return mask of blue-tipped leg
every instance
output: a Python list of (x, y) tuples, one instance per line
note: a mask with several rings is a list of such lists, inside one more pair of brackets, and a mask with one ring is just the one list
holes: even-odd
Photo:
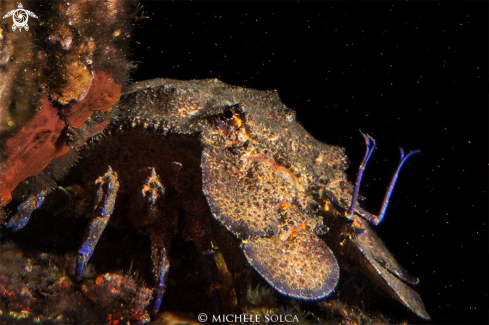
[[(406, 155), (405, 154), (402, 148), (400, 148), (401, 154), (400, 162), (392, 178), (383, 200), (380, 212), (378, 216), (369, 213), (357, 206), (358, 195), (363, 174), (364, 171), (376, 144), (375, 140), (368, 135), (364, 134), (360, 131), (366, 142), (366, 150), (362, 161), (359, 167), (355, 184), (354, 193), (352, 197), (350, 208), (348, 214), (350, 218), (356, 213), (371, 223), (377, 225), (381, 223), (383, 219), (394, 188), (397, 181), (400, 170), (408, 158), (419, 151), (413, 151)], [(333, 199), (331, 202), (335, 203)]]
[(166, 246), (169, 246), (169, 241), (172, 239), (166, 236), (167, 219), (162, 216), (161, 208), (162, 200), (166, 191), (162, 182), (154, 167), (149, 167), (151, 174), (146, 181), (141, 191), (142, 195), (146, 200), (148, 210), (148, 218), (155, 221), (150, 231), (152, 247), (152, 254), (153, 270), (156, 280), (156, 290), (152, 314), (156, 315), (160, 309), (166, 285), (166, 279), (169, 268), (169, 261)]
[(105, 216), (107, 217), (97, 217), (91, 221), (87, 230), (84, 237), (81, 248), (79, 249), (78, 256), (76, 260), (76, 265), (75, 276), (80, 279), (84, 269), (92, 255), (96, 245), (100, 237), (108, 222), (110, 215)]
[(166, 250), (161, 240), (160, 243), (160, 253), (156, 261), (155, 259), (153, 263), (157, 264), (155, 268), (156, 272), (157, 284), (156, 292), (153, 309), (153, 315), (157, 314), (161, 306), (166, 284), (166, 279), (167, 273), (169, 269), (169, 262), (167, 256)]
[(369, 159), (375, 149), (376, 143), (374, 139), (368, 135), (365, 134), (360, 131), (365, 140), (366, 144), (366, 150), (362, 161), (359, 167), (355, 184), (354, 193), (352, 198), (350, 207), (349, 212), (349, 217), (352, 217), (355, 212), (356, 204), (358, 198), (360, 186), (363, 174)]
[(117, 173), (112, 171), (110, 165), (107, 172), (96, 180), (95, 184), (99, 185), (94, 211), (96, 216), (90, 223), (83, 239), (82, 244), (79, 250), (76, 262), (75, 276), (80, 279), (84, 269), (88, 262), (102, 233), (105, 228), (114, 209), (115, 202), (119, 186)]
[(421, 152), (419, 151), (413, 151), (408, 154), (405, 156), (404, 152), (402, 148), (400, 148), (401, 156), (400, 162), (392, 178), (384, 198), (383, 201), (378, 217), (376, 224), (377, 225), (381, 223), (384, 217), (389, 201), (398, 178), (399, 173), (403, 165), (409, 157), (413, 155), (414, 154)]
[(26, 226), (30, 219), (31, 215), (33, 211), (41, 207), (47, 195), (51, 190), (46, 190), (48, 191), (43, 191), (36, 195), (32, 194), (23, 202), (19, 205), (17, 209), (17, 213), (9, 220), (6, 226), (7, 228), (11, 228), (15, 231), (20, 229)]

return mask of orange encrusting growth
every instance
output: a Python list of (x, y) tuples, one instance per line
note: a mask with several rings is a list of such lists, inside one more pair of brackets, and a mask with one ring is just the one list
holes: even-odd
[(5, 144), (4, 151), (7, 157), (5, 164), (5, 171), (0, 176), (0, 204), (7, 204), (11, 199), (11, 192), (21, 181), (42, 171), (51, 160), (65, 154), (69, 151), (69, 147), (63, 142), (58, 141), (62, 131), (66, 125), (58, 113), (58, 109), (52, 106), (52, 105), (46, 96), (40, 99), (41, 105), (41, 109), (35, 113), (34, 117), (25, 124), (13, 138), (7, 139)]
[(105, 112), (111, 109), (114, 104), (119, 100), (121, 91), (121, 85), (115, 83), (111, 75), (103, 71), (97, 73), (94, 78), (87, 96), (82, 101), (70, 105), (66, 108), (62, 109), (61, 113), (65, 118), (69, 125), (76, 128), (80, 128), (93, 113), (94, 111)]
[[(10, 202), (13, 189), (23, 180), (39, 173), (54, 159), (68, 153), (70, 149), (68, 144), (62, 136), (62, 132), (68, 123), (72, 127), (81, 128), (85, 122), (95, 111), (104, 112), (110, 110), (120, 97), (121, 85), (115, 83), (111, 75), (105, 72), (99, 72), (95, 76), (89, 92), (85, 99), (78, 103), (72, 104), (65, 108), (58, 110), (47, 97), (41, 97), (40, 102), (40, 108), (28, 122), (13, 137), (6, 140), (3, 148), (6, 158), (0, 176), (0, 205), (4, 205)], [(106, 121), (100, 127), (101, 132), (106, 125)]]

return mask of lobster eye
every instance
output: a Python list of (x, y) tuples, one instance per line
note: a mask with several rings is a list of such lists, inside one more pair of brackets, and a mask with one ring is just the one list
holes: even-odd
[(223, 116), (227, 119), (228, 119), (232, 118), (234, 114), (232, 113), (234, 112), (229, 109), (226, 109), (223, 114)]

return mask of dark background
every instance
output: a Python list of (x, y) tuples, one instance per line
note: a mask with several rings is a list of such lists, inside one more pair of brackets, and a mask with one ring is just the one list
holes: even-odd
[(377, 147), (366, 171), (361, 193), (368, 198), (364, 203), (369, 211), (377, 214), (385, 191), (399, 158), (399, 145), (406, 150), (421, 150), (421, 154), (412, 157), (403, 170), (385, 219), (376, 230), (400, 263), (422, 280), (417, 288), (434, 323), (488, 323), (487, 157), (488, 141), (487, 127), (488, 45), (487, 3), (477, 2), (450, 3), (442, 2), (402, 3), (398, 2), (340, 3), (333, 2), (321, 3), (171, 3), (154, 1), (141, 3), (140, 19), (136, 24), (132, 59), (138, 65), (132, 80), (160, 77), (182, 79), (218, 78), (226, 83), (258, 89), (276, 89), (285, 104), (297, 111), (297, 119), (316, 139), (346, 148), (351, 164), (349, 175), (353, 181), (365, 148), (359, 129), (377, 139)]

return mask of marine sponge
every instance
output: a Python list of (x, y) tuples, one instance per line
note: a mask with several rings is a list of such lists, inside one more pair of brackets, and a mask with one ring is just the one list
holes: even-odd
[[(119, 100), (121, 87), (127, 78), (131, 67), (127, 58), (129, 36), (134, 9), (132, 1), (117, 0), (103, 1), (76, 0), (72, 1), (61, 1), (29, 2), (24, 8), (38, 14), (38, 19), (29, 20), (30, 29), (21, 33), (18, 29), (14, 31), (9, 20), (0, 30), (0, 205), (6, 205), (11, 199), (11, 192), (23, 179), (37, 174), (53, 159), (69, 152), (70, 147), (76, 149), (90, 137), (103, 130), (109, 118), (92, 120), (89, 127), (77, 133), (92, 116), (109, 110)], [(0, 1), (0, 13), (15, 10), (18, 3), (13, 1)], [(67, 136), (68, 128), (78, 136), (74, 137)]]

